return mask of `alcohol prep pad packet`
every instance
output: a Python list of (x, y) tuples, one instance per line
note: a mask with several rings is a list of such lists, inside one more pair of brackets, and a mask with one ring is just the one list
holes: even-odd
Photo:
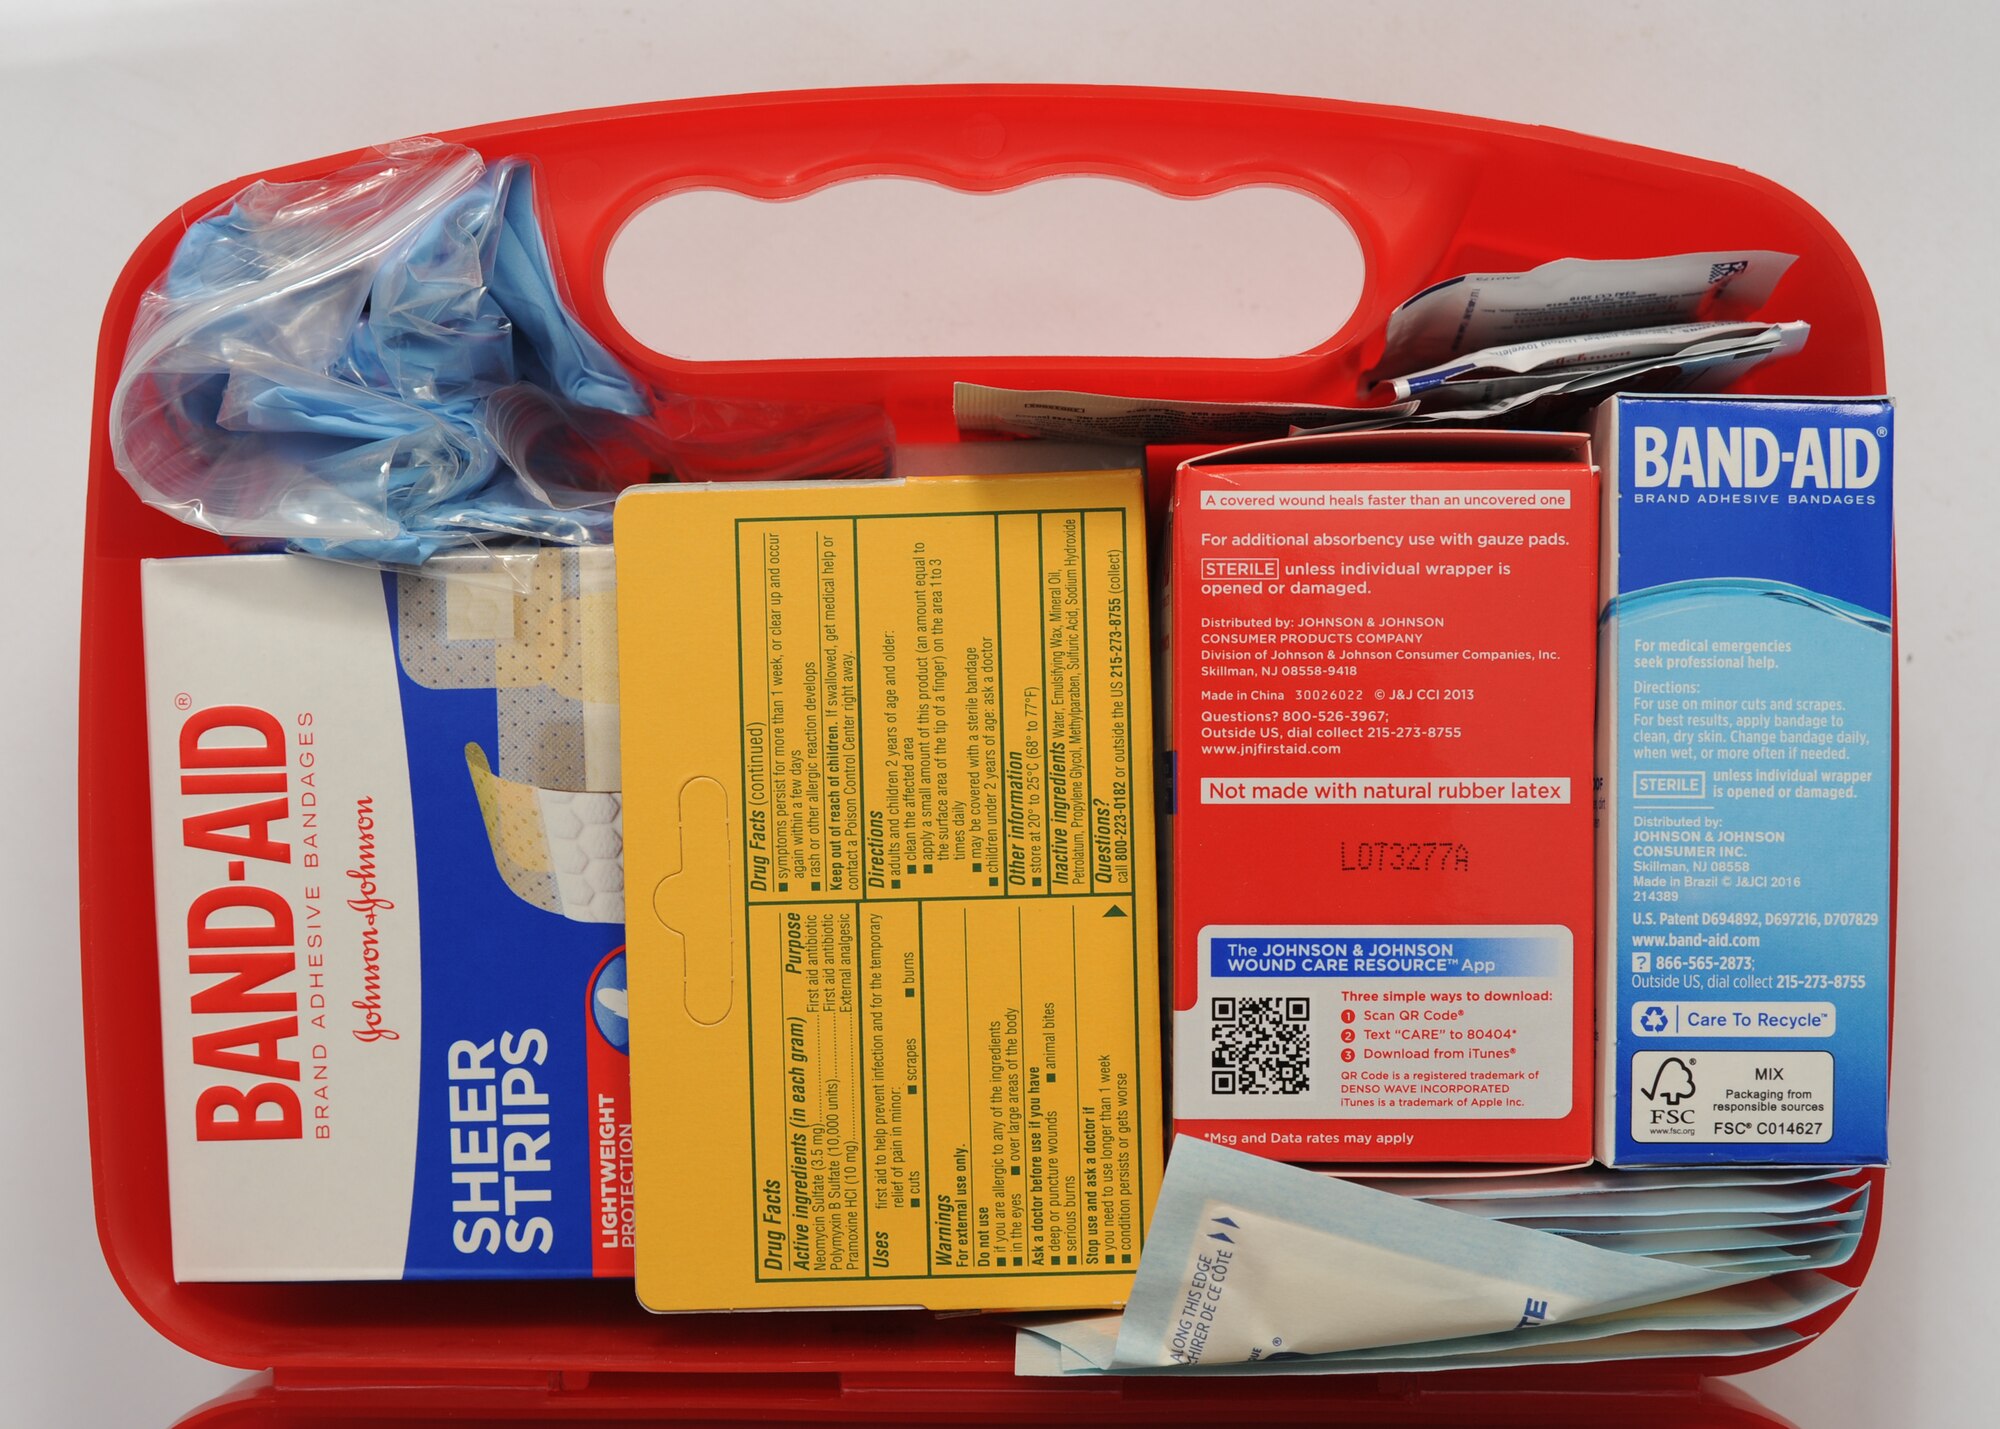
[(1744, 1277), (1594, 1247), (1530, 1229), (1458, 1213), (1183, 1136), (1176, 1140), (1144, 1261), (1120, 1327), (1113, 1365), (1139, 1367), (1256, 1361), (1274, 1354), (1315, 1354), (1496, 1334), (1538, 1324), (1558, 1324), (1730, 1288)]
[(1383, 378), (1401, 375), (1483, 349), (1567, 335), (1745, 317), (1760, 308), (1794, 261), (1794, 255), (1756, 249), (1678, 254), (1644, 259), (1559, 259), (1523, 272), (1465, 273), (1430, 286), (1399, 305), (1388, 320), (1385, 350), (1376, 367)]
[[(1849, 1184), (1853, 1170), (1731, 1172), (1726, 1186), (1712, 1172), (1544, 1173), (1517, 1179), (1546, 1186), (1543, 1196), (1486, 1195), (1504, 1184), (1493, 1178), (1467, 1178), (1467, 1198), (1438, 1199), (1409, 1177), (1371, 1185), (1207, 1151), (1190, 1153), (1178, 1143), (1132, 1304), (1126, 1313), (1025, 1320), (1020, 1373), (1323, 1373), (1454, 1368), (1517, 1362), (1561, 1346), (1610, 1341), (1648, 1356), (1697, 1353), (1721, 1335), (1791, 1326), (1852, 1293), (1830, 1274), (1850, 1256), (1860, 1230), (1847, 1211), (1830, 1214), (1821, 1203), (1868, 1193)], [(1583, 1239), (1588, 1254), (1551, 1271), (1569, 1252), (1549, 1243), (1570, 1233), (1544, 1220), (1509, 1228), (1501, 1236), (1453, 1222), (1469, 1208), (1565, 1200), (1577, 1215), (1605, 1196), (1648, 1200), (1656, 1211), (1676, 1207), (1691, 1194), (1697, 1203), (1747, 1204), (1769, 1190), (1798, 1205), (1782, 1227), (1753, 1232), (1644, 1232)], [(1478, 1292), (1435, 1294), (1426, 1320), (1421, 1305), (1400, 1299), (1408, 1285), (1463, 1273), (1474, 1286), (1515, 1272), (1541, 1278), (1600, 1271), (1616, 1282), (1629, 1258), (1708, 1273), (1707, 1288), (1599, 1314), (1573, 1313), (1567, 1301), (1530, 1299), (1516, 1322), (1468, 1335), (1459, 1322)], [(1200, 1355), (1160, 1365), (1128, 1361), (1118, 1349), (1125, 1319), (1144, 1325), (1168, 1305), (1173, 1332)], [(1683, 1215), (1639, 1217), (1699, 1224), (1715, 1214), (1694, 1204)], [(1063, 1366), (1036, 1357), (1031, 1339), (1060, 1346)], [(1229, 1338), (1246, 1319), (1267, 1325), (1262, 1338)], [(1270, 1273), (1268, 1253), (1275, 1245), (1288, 1260), (1282, 1273)], [(1386, 1253), (1405, 1256), (1385, 1275), (1376, 1259)], [(1350, 1309), (1357, 1302), (1384, 1312), (1357, 1320)], [(1193, 1268), (1178, 1282), (1173, 1268), (1185, 1261)], [(1620, 1178), (1636, 1183), (1631, 1191), (1610, 1190)]]

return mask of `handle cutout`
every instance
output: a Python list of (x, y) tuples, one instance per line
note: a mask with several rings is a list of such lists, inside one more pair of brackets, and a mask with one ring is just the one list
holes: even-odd
[(1365, 268), (1360, 242), (1338, 211), (1300, 190), (1266, 185), (1236, 187), (1198, 198), (1177, 198), (1124, 180), (1072, 175), (990, 193), (969, 193), (914, 179), (872, 178), (836, 183), (796, 199), (772, 202), (712, 188), (670, 194), (635, 213), (609, 248), (604, 285), (610, 309), (633, 338), (663, 356), (702, 361), (964, 356), (1087, 356), (1270, 359), (1307, 352), (1341, 329), (1363, 295)]
[(679, 799), (679, 825), (682, 867), (658, 883), (652, 900), (654, 915), (668, 931), (679, 936), (683, 955), (683, 994), (685, 1011), (692, 1021), (709, 1027), (725, 1020), (731, 1011), (736, 957), (731, 891), (734, 887), (727, 795), (722, 785), (712, 778), (698, 777), (684, 784)]

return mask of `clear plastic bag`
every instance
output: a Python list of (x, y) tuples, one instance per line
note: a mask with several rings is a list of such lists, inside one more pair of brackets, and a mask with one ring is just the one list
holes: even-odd
[(394, 566), (418, 564), (436, 552), (509, 537), (584, 544), (610, 539), (611, 504), (620, 488), (642, 480), (885, 475), (893, 434), (881, 410), (720, 400), (658, 391), (632, 374), (568, 311), (535, 206), (532, 171), (520, 158), (486, 163), (471, 149), (422, 138), (386, 147), (364, 162), (317, 180), (254, 184), (189, 229), (165, 274), (143, 299), (111, 403), (110, 432), (117, 466), (146, 502), (225, 537)]

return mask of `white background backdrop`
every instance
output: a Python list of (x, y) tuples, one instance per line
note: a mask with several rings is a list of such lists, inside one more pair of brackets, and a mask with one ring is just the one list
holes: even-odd
[(2000, 960), (1978, 899), (1995, 893), (1993, 551), (2000, 534), (1992, 445), (2000, 438), (1980, 363), (1992, 333), (2000, 9), (1973, 3), (1926, 8), (1832, 4), (1112, 4), (1011, 0), (979, 8), (922, 0), (657, 5), (250, 0), (0, 0), (0, 348), (8, 607), (0, 617), (0, 755), (7, 771), (0, 843), (7, 1016), (0, 1023), (0, 1403), (0, 1419), (27, 1425), (165, 1425), (239, 1376), (188, 1357), (139, 1320), (113, 1286), (95, 1244), (87, 1164), (74, 915), (74, 692), (84, 460), (97, 323), (112, 280), (146, 230), (180, 201), (230, 176), (399, 135), (557, 110), (731, 91), (913, 82), (1048, 81), (1190, 85), (1337, 96), (1545, 123), (1740, 164), (1803, 194), (1845, 235), (1871, 277), (1884, 321), (1892, 389), (1901, 401), (1898, 505), (1902, 631), (1902, 902), (1893, 1175), (1881, 1248), (1865, 1292), (1820, 1345), (1744, 1383), (1770, 1406), (1807, 1427), (1992, 1423), (1999, 1162), (1992, 1141)]

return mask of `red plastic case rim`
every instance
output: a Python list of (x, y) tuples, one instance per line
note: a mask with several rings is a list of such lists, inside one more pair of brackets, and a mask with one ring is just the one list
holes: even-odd
[[(1748, 246), (1798, 253), (1773, 311), (1814, 324), (1806, 352), (1753, 374), (1745, 390), (1864, 395), (1885, 390), (1880, 325), (1867, 284), (1850, 250), (1817, 212), (1778, 185), (1734, 168), (1569, 133), (1418, 111), (1265, 95), (1070, 86), (952, 86), (711, 98), (544, 117), (448, 133), (491, 157), (521, 153), (536, 159), (554, 248), (578, 313), (629, 363), (671, 387), (709, 394), (884, 403), (905, 441), (952, 440), (951, 381), (1246, 399), (1345, 400), (1373, 354), (1367, 341), (1396, 300), (1462, 271), (1520, 268), (1561, 256), (1611, 257)], [(218, 550), (216, 541), (141, 505), (111, 465), (106, 407), (138, 303), (189, 222), (249, 182), (239, 178), (192, 199), (140, 243), (109, 297), (99, 343), (85, 539), (79, 777), (83, 986), (92, 1155), (100, 1239), (113, 1274), (138, 1311), (174, 1342), (221, 1363), (278, 1367), (282, 1384), (303, 1385), (449, 1369), (459, 1385), (548, 1373), (673, 1371), (677, 1375), (840, 1375), (844, 1384), (991, 1384), (998, 1414), (1032, 1403), (997, 1385), (1011, 1363), (1011, 1331), (972, 1320), (933, 1322), (897, 1314), (650, 1318), (619, 1284), (176, 1285), (170, 1264), (137, 575), (140, 558)], [(607, 309), (602, 261), (621, 224), (649, 200), (680, 188), (716, 186), (775, 199), (862, 175), (919, 177), (977, 193), (1079, 172), (1119, 177), (1190, 197), (1245, 183), (1282, 183), (1322, 197), (1352, 224), (1369, 269), (1361, 302), (1341, 329), (1307, 352), (1281, 359), (970, 358), (696, 363), (664, 358), (638, 345)], [(1155, 1418), (1230, 1402), (1388, 1405), (1404, 1393), (1368, 1379), (1184, 1385), (1168, 1397), (1120, 1380), (1067, 1387), (1083, 1403), (1144, 1402)], [(1690, 1389), (1699, 1373), (1742, 1372), (1782, 1353), (1731, 1361), (1577, 1367), (1475, 1378), (1520, 1393)], [(1879, 1172), (1863, 1248), (1842, 1276), (1858, 1284), (1873, 1253), (1883, 1200)], [(360, 156), (355, 152), (256, 175), (276, 181), (326, 173)], [(1828, 1310), (1802, 1328), (1822, 1330), (1839, 1311)]]
[(1325, 1381), (1297, 1377), (1282, 1382), (1283, 1394), (1262, 1393), (1280, 1381), (1232, 1381), (1254, 1392), (1232, 1395), (1218, 1411), (1219, 1394), (1187, 1395), (1185, 1382), (1024, 1380), (982, 1375), (854, 1384), (829, 1375), (728, 1379), (694, 1375), (675, 1376), (671, 1396), (629, 1379), (551, 1376), (535, 1386), (395, 1385), (286, 1386), (259, 1375), (183, 1418), (176, 1429), (278, 1429), (365, 1423), (373, 1429), (414, 1429), (467, 1420), (620, 1429), (674, 1422), (777, 1422), (813, 1425), (951, 1424), (1152, 1425), (1196, 1418), (1212, 1423), (1307, 1424), (1444, 1429), (1475, 1423), (1493, 1429), (1540, 1429), (1568, 1425), (1633, 1429), (1792, 1429), (1737, 1387), (1716, 1379), (1687, 1381), (1676, 1391), (1602, 1388), (1591, 1392), (1524, 1384), (1518, 1373), (1433, 1376), (1430, 1383), (1371, 1381), (1362, 1394), (1328, 1395)]

